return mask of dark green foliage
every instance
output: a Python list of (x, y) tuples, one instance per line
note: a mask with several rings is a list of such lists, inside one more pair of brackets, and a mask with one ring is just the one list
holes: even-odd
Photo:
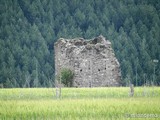
[[(72, 70), (65, 68), (64, 67), (61, 71), (60, 75), (58, 76), (58, 80), (66, 86), (67, 87), (72, 87), (74, 74)], [(62, 81), (60, 81), (60, 80), (61, 80)]]
[[(101, 34), (111, 41), (117, 57), (121, 65), (123, 83), (126, 84), (130, 81), (135, 85), (143, 85), (145, 80), (149, 83), (153, 81), (160, 86), (160, 63), (152, 63), (153, 59), (160, 60), (160, 0), (129, 0), (131, 1), (123, 0), (69, 0), (34, 0), (36, 1), (28, 0), (16, 0), (12, 1), (8, 0), (1, 0), (0, 3), (0, 84), (4, 87), (50, 87), (54, 80), (54, 50), (53, 45), (56, 40), (61, 37), (70, 38), (79, 37), (92, 38)], [(154, 74), (154, 65), (155, 67), (155, 77)]]

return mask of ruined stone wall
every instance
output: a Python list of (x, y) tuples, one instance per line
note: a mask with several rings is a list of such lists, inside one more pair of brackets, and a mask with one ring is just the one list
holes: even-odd
[(102, 36), (89, 40), (84, 40), (83, 38), (67, 39), (61, 38), (56, 42), (54, 46), (55, 52), (55, 72), (56, 76), (59, 74), (62, 68), (67, 68), (71, 69), (74, 73), (75, 74), (74, 79), (73, 86), (78, 87), (95, 87), (114, 86), (118, 86), (120, 85), (121, 75), (120, 66), (118, 61), (115, 56), (114, 52), (111, 46), (111, 43)]

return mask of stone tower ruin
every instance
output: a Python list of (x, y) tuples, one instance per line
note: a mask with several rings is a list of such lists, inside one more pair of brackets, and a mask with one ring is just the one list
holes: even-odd
[(83, 38), (67, 39), (61, 38), (54, 44), (55, 54), (55, 73), (57, 77), (58, 73), (59, 75), (62, 68), (66, 68), (71, 69), (74, 73), (73, 86), (76, 87), (96, 87), (115, 86), (119, 86), (121, 81), (121, 76), (120, 65), (118, 61), (115, 56), (114, 52), (111, 46), (111, 43), (102, 36), (100, 36), (90, 40), (84, 40)]

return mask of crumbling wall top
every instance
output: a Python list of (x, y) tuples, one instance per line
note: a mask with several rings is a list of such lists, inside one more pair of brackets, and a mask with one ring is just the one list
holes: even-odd
[(67, 47), (71, 45), (73, 46), (73, 45), (78, 47), (83, 46), (92, 46), (97, 44), (102, 45), (102, 44), (106, 46), (106, 47), (111, 45), (111, 42), (110, 41), (105, 39), (105, 37), (104, 37), (101, 35), (97, 37), (92, 39), (85, 40), (82, 38), (67, 39), (61, 38), (54, 44), (57, 45), (59, 44), (67, 46)]

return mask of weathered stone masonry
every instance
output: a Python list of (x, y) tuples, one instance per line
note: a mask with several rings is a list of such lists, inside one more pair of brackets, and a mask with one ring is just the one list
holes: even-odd
[(115, 56), (114, 52), (111, 46), (111, 43), (102, 36), (89, 40), (84, 40), (83, 38), (67, 39), (61, 38), (54, 44), (55, 54), (55, 72), (56, 76), (59, 74), (62, 68), (67, 68), (71, 69), (74, 73), (75, 74), (73, 82), (73, 86), (78, 87), (95, 87), (114, 86), (118, 86), (120, 85), (121, 75), (120, 66), (118, 61)]

